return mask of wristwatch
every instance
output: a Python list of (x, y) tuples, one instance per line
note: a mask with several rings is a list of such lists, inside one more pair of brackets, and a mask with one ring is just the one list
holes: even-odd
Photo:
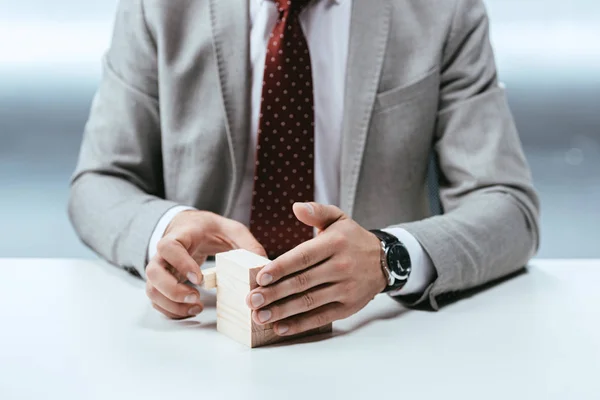
[(386, 232), (379, 230), (370, 230), (381, 242), (381, 266), (384, 274), (388, 280), (388, 284), (383, 293), (401, 289), (407, 282), (411, 272), (411, 259), (408, 251), (402, 242), (394, 236)]

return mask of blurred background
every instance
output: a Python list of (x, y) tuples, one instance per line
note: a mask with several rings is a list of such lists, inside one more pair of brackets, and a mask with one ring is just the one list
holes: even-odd
[[(75, 166), (83, 129), (91, 101), (100, 76), (100, 59), (108, 44), (117, 0), (28, 0), (20, 1), (0, 0), (0, 257), (94, 257), (79, 241), (68, 223), (66, 211), (69, 178)], [(492, 34), (501, 80), (506, 84), (511, 105), (542, 201), (542, 245), (538, 258), (600, 258), (600, 3), (596, 0), (486, 0), (492, 24)]]

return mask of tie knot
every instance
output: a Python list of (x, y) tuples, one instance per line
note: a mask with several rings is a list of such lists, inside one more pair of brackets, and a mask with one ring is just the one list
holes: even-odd
[(305, 6), (309, 4), (311, 0), (274, 0), (278, 7), (279, 11), (284, 13), (290, 10), (293, 10), (298, 12), (302, 10)]

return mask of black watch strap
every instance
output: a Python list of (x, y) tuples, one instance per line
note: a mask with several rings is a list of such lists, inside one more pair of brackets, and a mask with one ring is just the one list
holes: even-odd
[[(406, 284), (412, 268), (410, 257), (408, 251), (400, 240), (395, 236), (380, 230), (372, 230), (371, 232), (382, 242), (383, 246), (382, 260), (381, 261), (384, 272), (387, 276), (392, 275), (392, 280), (394, 283), (389, 284), (383, 292), (387, 292), (399, 290)], [(386, 267), (383, 264), (385, 261)], [(385, 270), (387, 266), (387, 273)]]
[(382, 241), (388, 246), (399, 242), (398, 238), (384, 231), (378, 230), (372, 230), (370, 231), (374, 234)]

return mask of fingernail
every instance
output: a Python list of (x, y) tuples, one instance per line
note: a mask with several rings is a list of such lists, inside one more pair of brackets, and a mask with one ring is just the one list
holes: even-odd
[(196, 303), (198, 298), (197, 297), (195, 294), (190, 294), (185, 297), (184, 302), (188, 304), (192, 304)]
[(192, 283), (196, 285), (200, 284), (197, 274), (193, 273), (194, 272), (189, 272), (187, 275), (187, 279)]
[(263, 323), (269, 320), (272, 316), (272, 312), (269, 310), (262, 310), (258, 313), (258, 317), (259, 321)]
[(289, 326), (285, 323), (279, 323), (277, 329), (278, 334), (281, 335), (282, 335), (288, 332), (289, 328)]
[(306, 208), (310, 215), (314, 215), (314, 210), (313, 206), (309, 203), (304, 203), (304, 207)]
[(190, 308), (188, 314), (189, 312), (189, 315), (193, 316), (197, 315), (202, 312), (202, 307), (198, 306), (194, 306)]
[(273, 280), (273, 279), (272, 275), (266, 273), (262, 275), (260, 279), (260, 285), (264, 286), (270, 284)]
[(265, 300), (262, 294), (258, 293), (256, 293), (251, 296), (251, 303), (253, 307), (260, 307), (265, 301)]

